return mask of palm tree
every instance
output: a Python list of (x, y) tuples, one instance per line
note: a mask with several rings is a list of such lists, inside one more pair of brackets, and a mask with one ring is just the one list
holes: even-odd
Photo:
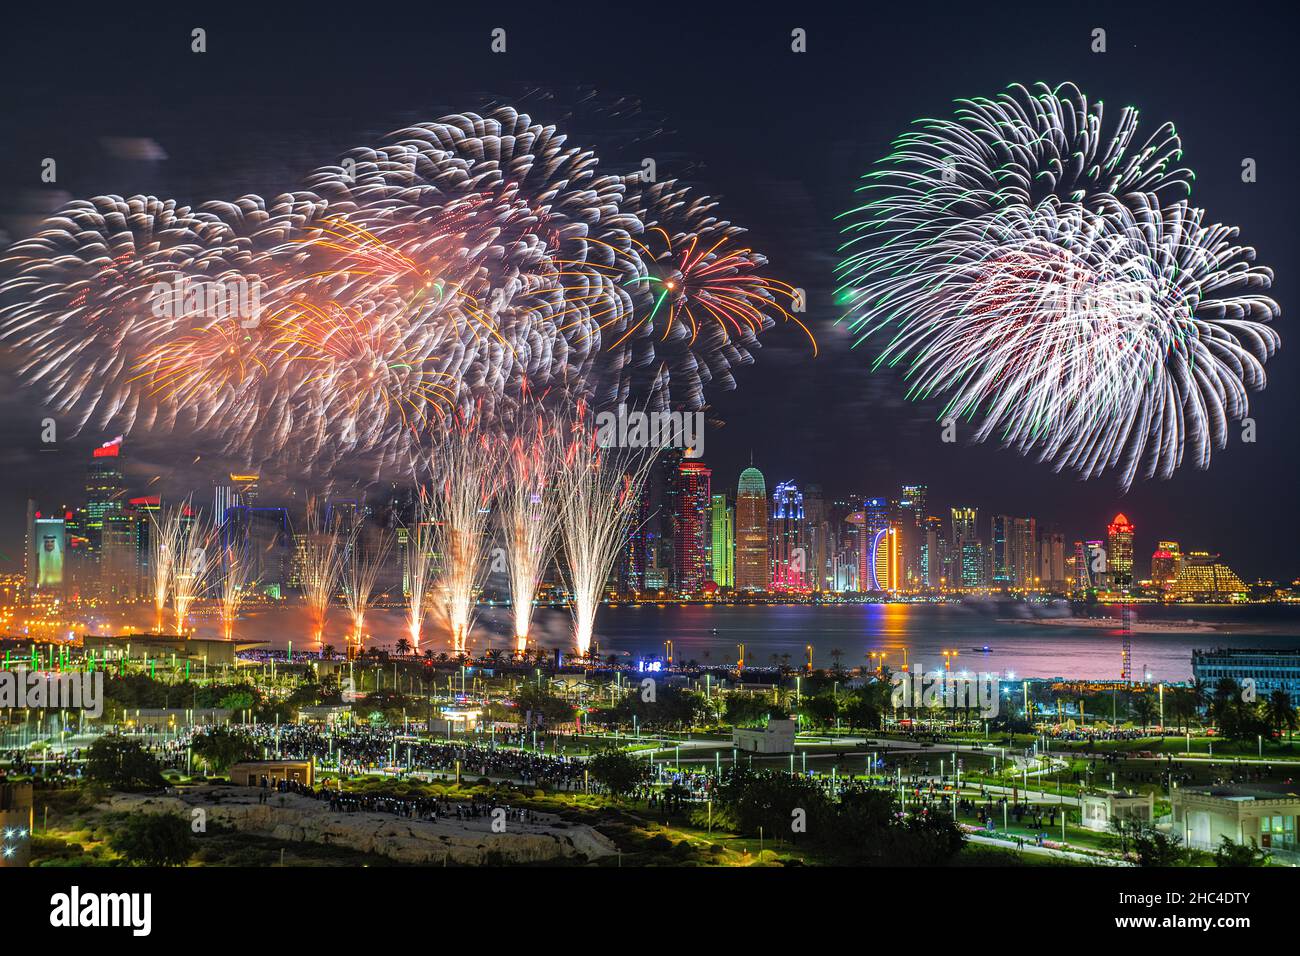
[(335, 655), (335, 649), (333, 645), (326, 644), (322, 647), (321, 654), (322, 659), (333, 659)]
[(1289, 735), (1300, 726), (1300, 719), (1297, 715), (1296, 707), (1290, 696), (1286, 691), (1279, 688), (1272, 692), (1265, 706), (1265, 716), (1269, 726), (1281, 734), (1285, 732)]
[(1141, 721), (1142, 729), (1146, 730), (1156, 712), (1157, 705), (1148, 691), (1137, 695), (1131, 700), (1130, 708), (1134, 715)]
[(1240, 698), (1240, 689), (1238, 684), (1233, 678), (1223, 677), (1214, 686), (1212, 699), (1209, 705), (1209, 716), (1215, 725), (1222, 723), (1224, 716)]
[(408, 639), (404, 636), (397, 640), (396, 645), (396, 653), (400, 656), (407, 656), (411, 651), (411, 645)]
[(834, 663), (833, 666), (833, 670), (838, 674), (841, 670), (840, 662), (844, 653), (840, 648), (834, 648), (830, 651), (830, 655)]

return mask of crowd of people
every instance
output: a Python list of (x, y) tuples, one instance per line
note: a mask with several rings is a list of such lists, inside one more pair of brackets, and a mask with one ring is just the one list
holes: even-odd
[(435, 796), (402, 796), (390, 794), (347, 791), (326, 785), (316, 787), (289, 780), (266, 781), (259, 798), (262, 803), (273, 794), (294, 794), (327, 803), (332, 812), (348, 813), (367, 812), (389, 814), (404, 818), (434, 822), (453, 819), (459, 821), (499, 819), (508, 822), (534, 824), (541, 822), (542, 816), (528, 809), (501, 803), (490, 797), (474, 797), (466, 801), (457, 801)]
[[(564, 790), (583, 789), (584, 763), (563, 753), (551, 754), (516, 749), (502, 745), (418, 740), (391, 729), (371, 728), (336, 731), (305, 725), (264, 725), (241, 727), (261, 750), (284, 759), (315, 759), (320, 764), (350, 775), (385, 769), (403, 775), (423, 771), (449, 774), (458, 768), (463, 778), (500, 779)], [(195, 735), (208, 732), (201, 729)]]

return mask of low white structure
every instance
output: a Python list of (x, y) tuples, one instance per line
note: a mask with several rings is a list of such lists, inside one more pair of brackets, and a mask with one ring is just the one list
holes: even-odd
[(1179, 787), (1172, 792), (1173, 832), (1183, 838), (1187, 845), (1198, 849), (1213, 850), (1218, 848), (1223, 837), (1239, 844), (1255, 843), (1276, 853), (1291, 854), (1297, 851), (1297, 819), (1300, 815), (1300, 784), (1250, 784), (1246, 785), (1201, 786)]
[(1114, 791), (1095, 791), (1081, 795), (1081, 825), (1085, 828), (1101, 831), (1109, 830), (1112, 820), (1122, 819), (1139, 823), (1153, 823), (1154, 794), (1137, 794)]
[(733, 731), (733, 746), (742, 751), (769, 754), (793, 753), (797, 721), (793, 719), (769, 719), (767, 726), (761, 729), (753, 728), (739, 728)]

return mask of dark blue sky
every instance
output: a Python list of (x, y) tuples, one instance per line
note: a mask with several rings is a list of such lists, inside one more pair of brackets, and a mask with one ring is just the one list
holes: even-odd
[[(0, 65), (0, 227), (16, 238), (51, 197), (38, 178), (41, 158), (57, 156), (64, 197), (147, 192), (191, 202), (291, 189), (312, 168), (404, 124), (497, 102), (513, 102), (545, 122), (560, 122), (621, 172), (655, 156), (661, 178), (677, 175), (722, 199), (725, 216), (747, 227), (776, 274), (805, 289), (823, 355), (813, 362), (797, 329), (774, 329), (734, 393), (713, 394), (719, 427), (709, 431), (705, 451), (718, 485), (731, 486), (750, 454), (771, 481), (819, 482), (829, 494), (891, 494), (901, 481), (928, 482), (933, 508), (959, 503), (1037, 517), (1070, 535), (1098, 535), (1121, 508), (1137, 526), (1140, 553), (1165, 536), (1221, 552), (1243, 575), (1300, 576), (1296, 409), (1300, 379), (1287, 317), (1297, 283), (1293, 32), (1282, 5), (1090, 4), (1086, 12), (1050, 4), (1006, 4), (926, 5), (822, 13), (805, 3), (776, 14), (710, 13), (704, 5), (574, 4), (525, 13), (465, 4), (468, 15), (449, 15), (442, 4), (341, 5), (333, 14), (316, 5), (251, 7), (239, 14), (117, 8), (97, 19), (40, 10), (6, 11)], [(947, 114), (955, 97), (995, 94), (1010, 82), (1075, 82), (1092, 98), (1141, 108), (1144, 128), (1173, 120), (1197, 179), (1191, 198), (1216, 220), (1235, 224), (1276, 274), (1283, 350), (1268, 366), (1270, 387), (1250, 398), (1259, 441), (1216, 451), (1209, 473), (1185, 469), (1171, 481), (1140, 483), (1123, 496), (1109, 478), (1086, 483), (999, 448), (941, 444), (933, 405), (905, 405), (897, 378), (868, 374), (868, 353), (849, 351), (831, 300), (837, 214), (851, 204), (856, 180), (914, 117)], [(0, 555), (18, 556), (24, 498), (74, 488), (95, 435), (37, 456), (38, 404), (5, 384), (0, 425)], [(149, 137), (168, 154), (164, 162), (114, 158), (102, 137)], [(587, 107), (567, 116), (585, 85), (599, 90), (600, 104), (634, 96), (641, 112), (621, 120)], [(175, 443), (141, 450), (145, 471), (194, 457)], [(207, 28), (209, 53), (189, 53), (189, 30)], [(507, 29), (508, 54), (490, 53), (490, 30)], [(807, 29), (809, 53), (789, 52), (793, 27)], [(1258, 183), (1241, 183), (1242, 158), (1258, 161)], [(1108, 53), (1090, 52), (1091, 30), (1107, 30)]]

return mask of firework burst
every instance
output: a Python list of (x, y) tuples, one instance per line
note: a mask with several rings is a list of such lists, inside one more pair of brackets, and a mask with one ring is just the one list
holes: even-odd
[(860, 189), (865, 198), (846, 227), (839, 294), (856, 345), (870, 338), (881, 343), (875, 367), (900, 367), (909, 381), (909, 398), (945, 397), (938, 417), (972, 421), (978, 442), (990, 437), (1088, 478), (1113, 469), (1126, 489), (1137, 475), (1170, 477), (1189, 453), (1196, 466), (1208, 468), (1212, 447), (1226, 445), (1229, 423), (1248, 414), (1247, 389), (1265, 386), (1264, 362), (1280, 345), (1280, 336), (1265, 324), (1280, 312), (1264, 292), (1272, 285), (1272, 271), (1254, 264), (1255, 251), (1237, 242), (1237, 228), (1208, 223), (1204, 211), (1187, 203), (1191, 173), (1180, 165), (1182, 146), (1170, 123), (1140, 141), (1137, 111), (1127, 107), (1109, 132), (1101, 108), (1068, 84), (1058, 88), (1014, 86), (996, 99), (964, 100), (952, 120), (926, 120), (904, 135)]

